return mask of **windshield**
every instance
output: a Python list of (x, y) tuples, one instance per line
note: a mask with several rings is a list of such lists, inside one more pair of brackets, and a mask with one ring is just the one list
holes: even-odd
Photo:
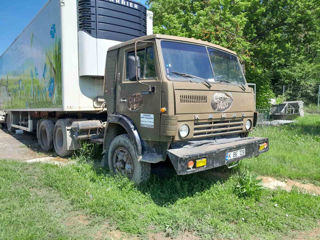
[(224, 82), (240, 84), (245, 84), (245, 80), (239, 63), (237, 57), (233, 55), (220, 50), (198, 45), (167, 41), (162, 41), (161, 43), (165, 66), (168, 79), (174, 81), (184, 81), (207, 82)]

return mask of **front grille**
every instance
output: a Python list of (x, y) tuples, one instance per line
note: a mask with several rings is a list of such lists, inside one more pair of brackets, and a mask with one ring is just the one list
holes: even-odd
[(225, 120), (214, 120), (210, 121), (210, 120), (203, 121), (199, 120), (200, 121), (195, 121), (194, 126), (194, 138), (211, 137), (224, 135), (228, 135), (242, 132), (243, 130), (243, 120), (241, 119), (227, 119)]
[(180, 103), (207, 103), (207, 96), (201, 95), (180, 95)]

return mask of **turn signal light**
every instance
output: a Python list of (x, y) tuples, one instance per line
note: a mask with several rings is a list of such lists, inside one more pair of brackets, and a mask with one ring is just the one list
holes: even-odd
[(164, 107), (160, 109), (161, 114), (162, 113), (166, 113), (167, 111), (168, 110)]
[(188, 169), (192, 169), (193, 168), (195, 164), (194, 161), (189, 161), (187, 167), (188, 165)]
[(268, 143), (262, 143), (264, 144), (260, 144), (259, 149), (259, 151), (262, 151), (268, 148)]

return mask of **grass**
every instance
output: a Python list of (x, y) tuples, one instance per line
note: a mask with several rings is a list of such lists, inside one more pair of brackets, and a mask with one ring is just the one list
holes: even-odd
[[(0, 239), (63, 239), (67, 237), (56, 218), (52, 217), (48, 210), (44, 199), (36, 192), (37, 184), (37, 179), (35, 179), (26, 172), (26, 167), (20, 164), (1, 161), (0, 166), (0, 235)], [(39, 173), (39, 168), (32, 168), (33, 174), (36, 177)]]
[(265, 136), (269, 138), (270, 144), (270, 151), (267, 153), (262, 155), (258, 158), (252, 159), (248, 159), (243, 161), (245, 167), (259, 175), (263, 175), (287, 178), (305, 180), (320, 184), (320, 115), (307, 115), (306, 117), (297, 119), (297, 120), (294, 124), (280, 127), (258, 127), (253, 133), (254, 136)]
[(294, 192), (274, 191), (263, 190), (257, 201), (255, 197), (241, 198), (235, 191), (237, 185), (241, 184), (240, 177), (236, 174), (232, 177), (224, 180), (215, 178), (210, 172), (188, 176), (180, 177), (173, 175), (164, 179), (155, 176), (147, 183), (138, 188), (126, 179), (111, 176), (90, 164), (80, 164), (64, 167), (37, 164), (31, 165), (1, 161), (0, 166), (1, 182), (0, 193), (0, 208), (2, 209), (0, 219), (0, 239), (86, 239), (80, 233), (84, 232), (91, 236), (85, 226), (75, 234), (65, 223), (71, 211), (82, 211), (91, 218), (108, 219), (111, 225), (123, 232), (145, 238), (149, 232), (162, 232), (169, 236), (175, 236), (183, 232), (187, 231), (206, 239), (210, 239), (214, 237), (228, 239), (236, 238), (241, 239), (278, 239), (294, 230), (310, 229), (316, 227), (317, 222), (320, 218), (320, 201), (319, 197)]
[[(303, 119), (299, 119), (295, 125), (283, 127), (266, 127), (255, 130), (254, 135), (266, 136), (270, 137), (271, 151), (257, 158), (245, 160), (239, 169), (235, 169), (231, 177), (217, 178), (213, 171), (187, 176), (178, 176), (174, 174), (164, 177), (153, 175), (150, 181), (137, 187), (126, 179), (112, 175), (90, 163), (85, 163), (83, 159), (91, 150), (87, 147), (79, 156), (81, 163), (64, 167), (35, 164), (31, 165), (0, 160), (0, 239), (90, 239), (96, 236), (102, 223), (106, 218), (110, 226), (128, 235), (127, 239), (137, 236), (146, 239), (150, 234), (160, 232), (166, 236), (173, 237), (188, 232), (203, 239), (280, 239), (285, 236), (292, 235), (294, 231), (301, 231), (315, 228), (320, 218), (320, 197), (300, 193), (295, 190), (289, 193), (284, 191), (272, 191), (260, 188), (254, 178), (254, 174), (260, 174), (319, 182), (319, 176), (319, 123), (318, 116), (308, 116)], [(70, 216), (76, 212), (88, 216), (91, 222), (87, 225), (68, 225)], [(108, 236), (107, 232), (101, 239)]]
[(311, 104), (306, 106), (305, 107), (305, 112), (312, 114), (319, 114), (320, 112), (320, 107), (319, 107), (315, 104)]

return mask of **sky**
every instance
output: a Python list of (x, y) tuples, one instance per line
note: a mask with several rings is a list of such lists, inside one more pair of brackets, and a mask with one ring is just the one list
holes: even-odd
[[(0, 0), (0, 56), (10, 45), (23, 30), (27, 26), (42, 7), (46, 4), (47, 0)], [(145, 4), (145, 0), (138, 0), (136, 1)]]

